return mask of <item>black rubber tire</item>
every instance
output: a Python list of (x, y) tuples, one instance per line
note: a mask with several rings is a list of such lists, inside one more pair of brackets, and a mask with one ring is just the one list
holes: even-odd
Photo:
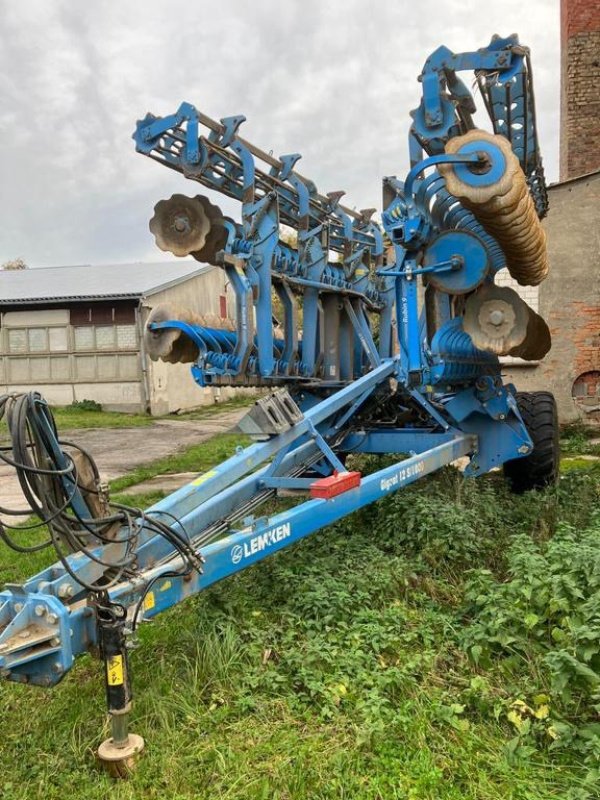
[(533, 443), (534, 450), (527, 456), (505, 462), (504, 473), (513, 492), (520, 494), (530, 490), (543, 489), (558, 482), (560, 458), (558, 418), (555, 398), (550, 392), (538, 391), (536, 392), (519, 392), (516, 396), (518, 408)]

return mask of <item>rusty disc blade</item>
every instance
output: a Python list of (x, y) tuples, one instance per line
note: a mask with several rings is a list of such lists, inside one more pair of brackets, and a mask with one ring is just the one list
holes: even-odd
[(150, 231), (154, 234), (157, 246), (163, 251), (170, 252), (177, 256), (185, 256), (204, 247), (205, 241), (210, 229), (210, 219), (202, 202), (198, 197), (192, 198), (179, 194), (174, 194), (171, 198), (159, 201), (154, 208), (154, 214), (149, 224)]
[(526, 339), (528, 318), (527, 306), (515, 291), (507, 287), (500, 287), (493, 284), (486, 284), (479, 289), (467, 300), (463, 322), (463, 328), (469, 335), (477, 348), (500, 355), (505, 355), (513, 348), (521, 344)]

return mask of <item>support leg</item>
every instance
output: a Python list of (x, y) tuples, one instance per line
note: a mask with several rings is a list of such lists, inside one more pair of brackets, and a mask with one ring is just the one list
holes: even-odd
[(141, 753), (144, 747), (143, 737), (128, 732), (128, 724), (132, 703), (132, 697), (124, 630), (127, 613), (122, 605), (107, 602), (103, 599), (97, 606), (98, 639), (103, 663), (108, 712), (110, 716), (112, 735), (101, 744), (98, 750), (98, 759), (113, 777), (124, 778), (134, 769), (137, 756)]

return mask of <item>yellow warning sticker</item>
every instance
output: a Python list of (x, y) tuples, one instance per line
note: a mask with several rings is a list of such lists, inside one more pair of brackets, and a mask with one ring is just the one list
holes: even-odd
[(145, 610), (149, 610), (155, 607), (155, 597), (153, 592), (149, 591), (145, 596), (143, 606)]
[(192, 485), (198, 486), (202, 484), (211, 478), (217, 475), (217, 470), (212, 470), (204, 473), (197, 478), (193, 482), (192, 480)]
[(124, 682), (123, 656), (119, 654), (109, 658), (107, 664), (107, 681), (109, 686), (121, 686)]

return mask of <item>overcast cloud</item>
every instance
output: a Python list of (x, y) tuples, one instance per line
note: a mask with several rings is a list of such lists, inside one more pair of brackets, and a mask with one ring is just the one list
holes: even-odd
[[(486, 46), (492, 34), (519, 33), (521, 42), (531, 47), (542, 154), (550, 181), (558, 179), (559, 84), (559, 0), (410, 0), (286, 0), (179, 1), (133, 0), (0, 0), (0, 220), (0, 262), (21, 255), (30, 266), (163, 260), (166, 255), (157, 250), (147, 226), (155, 202), (176, 192), (194, 194), (198, 186), (136, 153), (131, 136), (136, 121), (149, 110), (160, 116), (173, 112), (184, 99), (213, 118), (243, 113), (247, 118), (241, 134), (267, 151), (303, 153), (299, 171), (313, 179), (321, 191), (346, 189), (345, 204), (359, 208), (380, 206), (381, 176), (406, 172), (409, 111), (418, 104), (420, 87), (416, 79), (427, 56), (442, 43), (457, 52)], [(236, 207), (220, 203), (230, 214)]]

